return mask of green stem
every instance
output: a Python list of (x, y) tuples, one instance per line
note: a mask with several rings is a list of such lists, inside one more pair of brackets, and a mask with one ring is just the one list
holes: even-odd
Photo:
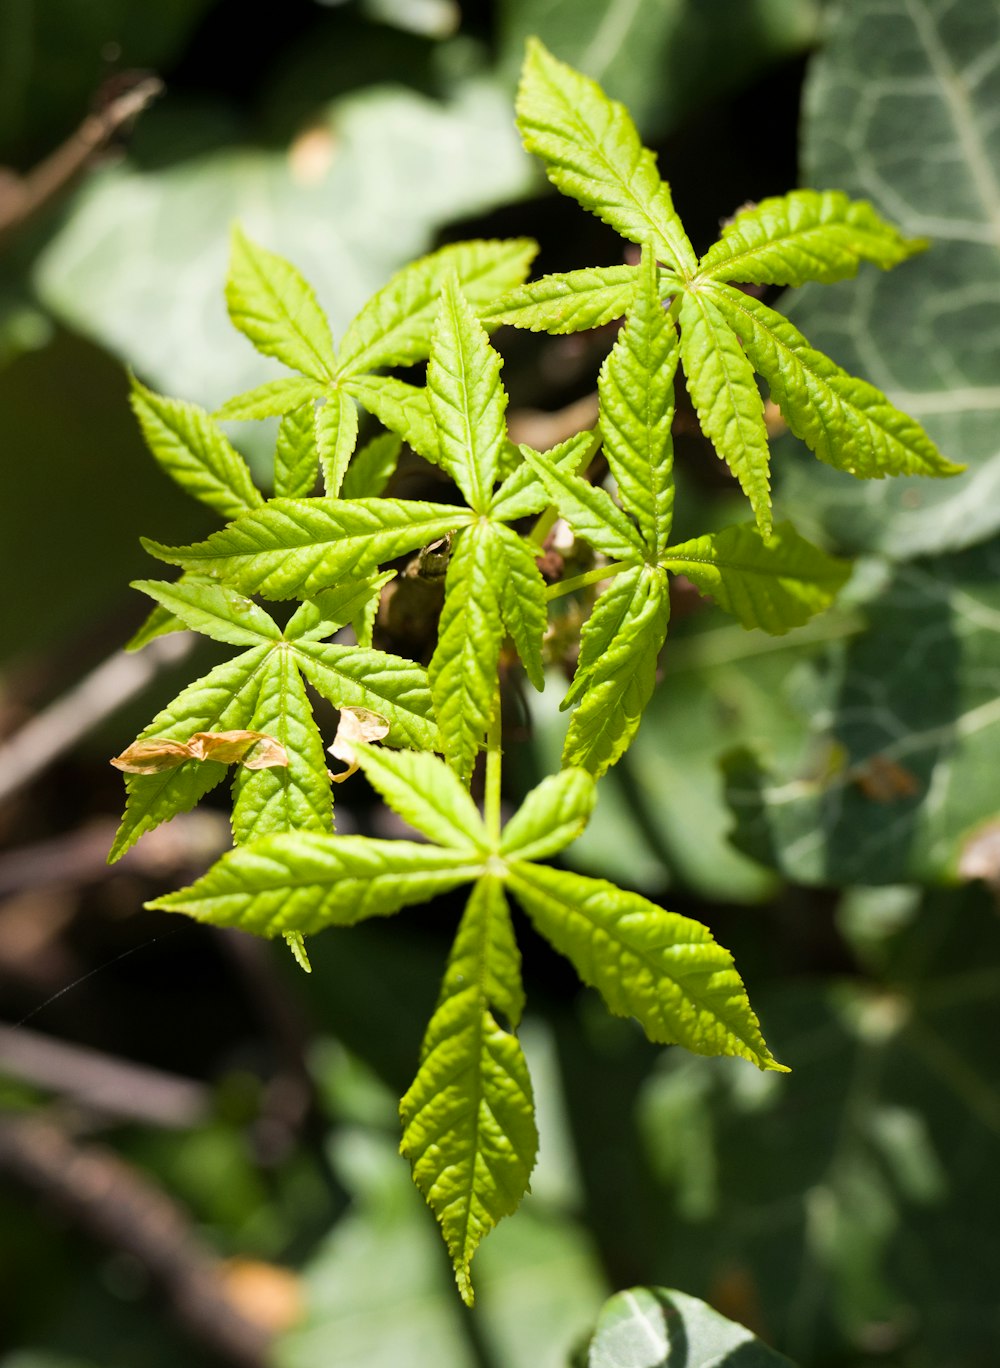
[(571, 578), (551, 585), (546, 588), (546, 599), (549, 601), (614, 576), (622, 570), (628, 568), (631, 562), (621, 561), (608, 564)]
[(484, 821), (487, 832), (494, 845), (499, 845), (501, 825), (501, 775), (502, 753), (501, 744), (502, 734), (500, 690), (498, 681), (492, 714), (487, 734), (487, 744), (484, 801)]
[(538, 518), (527, 538), (528, 541), (540, 547), (544, 545), (545, 539), (557, 521), (559, 516), (558, 509), (554, 506), (549, 506)]

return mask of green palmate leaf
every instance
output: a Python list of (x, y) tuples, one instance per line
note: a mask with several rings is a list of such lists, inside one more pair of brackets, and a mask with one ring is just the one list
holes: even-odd
[(310, 402), (324, 397), (329, 390), (315, 381), (294, 377), (288, 377), (265, 383), (238, 395), (228, 401), (216, 411), (215, 416), (219, 421), (246, 421), (287, 415)]
[(252, 242), (237, 228), (233, 232), (230, 268), (226, 286), (226, 300), (231, 320), (259, 351), (322, 383), (332, 379), (336, 366), (329, 326), (312, 290), (294, 266), (281, 257)]
[(390, 724), (389, 739), (396, 745), (428, 750), (440, 748), (434, 721), (427, 674), (423, 667), (400, 657), (362, 647), (350, 647), (299, 640), (294, 643), (296, 662), (310, 684), (336, 707), (360, 707), (379, 713)]
[(572, 272), (548, 275), (515, 289), (488, 303), (478, 316), (488, 326), (504, 324), (537, 332), (566, 334), (600, 327), (626, 314), (636, 289), (637, 273), (633, 265), (579, 269)]
[(313, 595), (347, 575), (369, 576), (379, 563), (418, 548), (469, 522), (473, 514), (453, 506), (385, 499), (348, 502), (329, 497), (306, 500), (272, 499), (259, 511), (240, 518), (202, 542), (188, 547), (171, 548), (144, 539), (143, 545), (154, 557), (190, 570), (220, 576), (245, 594), (259, 593), (274, 599)]
[(672, 425), (674, 410), (674, 377), (678, 356), (677, 333), (660, 299), (656, 263), (651, 251), (646, 247), (626, 325), (602, 367), (599, 379), (600, 421), (604, 449), (624, 507), (634, 515), (647, 546), (655, 557), (670, 534), (674, 501)]
[(273, 737), (284, 747), (288, 757), (288, 765), (252, 771), (239, 766), (235, 773), (232, 823), (234, 840), (239, 844), (279, 831), (333, 831), (332, 797), (323, 745), (305, 690), (291, 654), (283, 650), (271, 651), (258, 677), (258, 690), (250, 725), (252, 729)]
[[(509, 521), (539, 513), (551, 503), (549, 492), (532, 467), (523, 457), (526, 448), (516, 448), (520, 461), (496, 491), (491, 510), (494, 518)], [(598, 444), (594, 432), (588, 429), (575, 434), (544, 454), (538, 453), (546, 464), (567, 474), (576, 474)]]
[(439, 455), (438, 432), (426, 390), (408, 384), (393, 377), (354, 377), (344, 381), (343, 389), (350, 394), (369, 412), (373, 414), (392, 432), (396, 434), (418, 454), (436, 464)]
[(517, 98), (518, 126), (527, 149), (543, 158), (549, 180), (630, 240), (651, 245), (659, 256), (687, 276), (696, 269), (696, 257), (673, 208), (669, 190), (659, 177), (653, 153), (643, 147), (631, 117), (622, 105), (609, 99), (596, 83), (553, 57), (539, 40), (530, 38)]
[(524, 1055), (515, 1037), (499, 1026), (490, 1008), (499, 1007), (516, 1022), (521, 1000), (519, 965), (502, 886), (496, 878), (482, 878), (471, 896), (450, 956), (440, 998), (423, 1043), (418, 1074), (399, 1106), (404, 1128), (401, 1151), (412, 1162), (414, 1180), (441, 1224), (463, 1300), (471, 1307), (474, 1299), (468, 1266), (480, 1242), (504, 1216), (513, 1213), (527, 1189), (538, 1146), (531, 1084)]
[(681, 338), (680, 345), (686, 380), (702, 429), (740, 483), (751, 504), (760, 529), (766, 536), (771, 526), (771, 512), (768, 438), (763, 416), (763, 403), (751, 364), (735, 332), (712, 298), (702, 291), (682, 295), (680, 310)]
[(596, 788), (593, 778), (583, 769), (569, 768), (546, 778), (528, 793), (518, 810), (503, 829), (500, 849), (505, 858), (523, 861), (533, 861), (549, 857), (557, 853), (579, 836), (587, 825), (596, 801)]
[(547, 491), (550, 501), (555, 504), (577, 534), (585, 539), (597, 550), (616, 560), (632, 562), (645, 560), (647, 552), (641, 537), (632, 522), (606, 491), (567, 471), (565, 466), (556, 466), (547, 458), (522, 445), (521, 452)]
[(358, 430), (358, 411), (351, 397), (339, 390), (333, 390), (315, 412), (315, 432), (322, 470), (325, 493), (330, 496), (339, 496), (346, 472), (357, 442)]
[(540, 933), (569, 958), (584, 982), (598, 989), (613, 1014), (636, 1017), (652, 1041), (680, 1044), (696, 1054), (740, 1056), (763, 1069), (783, 1070), (768, 1050), (729, 952), (717, 944), (706, 927), (604, 881), (536, 865), (516, 863), (509, 868), (509, 885)]
[(310, 402), (285, 415), (279, 426), (276, 443), (274, 470), (274, 492), (277, 497), (303, 498), (314, 494), (319, 474), (319, 451), (317, 446), (315, 406)]
[(862, 478), (876, 478), (896, 474), (946, 476), (959, 473), (962, 468), (945, 459), (918, 423), (894, 407), (878, 389), (864, 381), (851, 376), (811, 346), (793, 324), (757, 300), (727, 285), (713, 284), (710, 297), (741, 338), (748, 357), (770, 386), (771, 394), (792, 431), (824, 462)]
[(385, 801), (408, 823), (437, 844), (455, 849), (484, 850), (487, 845), (482, 819), (468, 792), (461, 784), (452, 769), (438, 757), (426, 752), (394, 751), (358, 743), (356, 749), (358, 762), (369, 780)]
[(394, 577), (395, 572), (389, 571), (361, 581), (345, 581), (342, 585), (323, 590), (313, 598), (303, 602), (286, 624), (284, 635), (287, 640), (317, 641), (326, 638), (353, 620), (373, 599), (377, 602), (380, 589)]
[(408, 905), (426, 901), (478, 876), (480, 865), (465, 852), (402, 841), (382, 841), (360, 837), (337, 837), (317, 833), (297, 832), (271, 835), (226, 854), (195, 884), (157, 899), (147, 906), (186, 913), (200, 921), (230, 926), (270, 937), (289, 931), (310, 935), (332, 925), (347, 926), (369, 917), (391, 915)]
[(883, 269), (890, 269), (928, 246), (926, 239), (906, 238), (896, 227), (882, 218), (867, 201), (853, 201), (840, 191), (797, 190), (781, 197), (769, 198), (739, 213), (723, 228), (722, 237), (698, 263), (701, 277), (751, 283), (799, 286), (810, 280), (828, 283), (854, 276), (861, 261), (871, 262)]
[[(634, 737), (655, 685), (657, 658), (666, 635), (670, 603), (666, 575), (643, 566), (623, 572), (599, 600), (582, 636), (580, 661), (586, 692), (572, 717), (563, 750), (563, 765), (580, 766), (598, 777), (619, 759)], [(574, 679), (574, 698), (579, 693)]]
[(222, 642), (250, 647), (281, 639), (281, 632), (267, 613), (250, 600), (213, 580), (194, 577), (187, 577), (173, 583), (143, 580), (133, 581), (131, 586), (153, 598), (184, 625)]
[[(127, 652), (134, 652), (140, 650), (158, 637), (183, 629), (184, 625), (177, 617), (164, 608), (156, 605), (126, 643), (123, 649)], [(184, 575), (179, 582), (192, 578), (199, 578)]]
[(850, 573), (850, 563), (830, 556), (800, 536), (789, 522), (777, 525), (767, 540), (752, 526), (733, 526), (670, 548), (663, 555), (661, 563), (676, 573), (682, 573), (748, 628), (760, 628), (772, 634), (782, 634), (828, 607)]
[(500, 611), (505, 625), (513, 640), (529, 679), (540, 692), (544, 687), (544, 669), (542, 657), (542, 641), (547, 625), (547, 605), (545, 584), (536, 562), (537, 550), (508, 528), (495, 522), (495, 575), (497, 580)]
[(444, 754), (466, 783), (491, 717), (503, 627), (496, 580), (497, 534), (492, 524), (479, 522), (455, 539), (446, 578), (444, 606), (440, 617), (438, 643), (427, 670)]
[(208, 414), (194, 404), (163, 398), (132, 379), (131, 403), (149, 448), (159, 464), (181, 488), (225, 517), (230, 518), (261, 505), (264, 499), (256, 488), (244, 459), (231, 445)]
[[(248, 729), (256, 700), (258, 674), (264, 669), (271, 648), (263, 645), (221, 665), (183, 690), (138, 736), (139, 742), (151, 738), (185, 741), (196, 732)], [(215, 761), (190, 761), (155, 775), (126, 775), (127, 802), (125, 814), (109, 854), (109, 863), (115, 862), (146, 832), (177, 814), (188, 811), (226, 776), (226, 765)]]
[(483, 513), (488, 508), (506, 438), (505, 415), (508, 400), (500, 379), (501, 359), (489, 343), (486, 333), (452, 280), (445, 285), (431, 343), (427, 374), (427, 392), (438, 433), (438, 461), (458, 486), (475, 512)]
[(379, 497), (383, 492), (396, 469), (402, 445), (400, 437), (396, 433), (388, 432), (374, 437), (357, 452), (349, 466), (340, 490), (341, 497), (348, 500)]
[(343, 335), (340, 352), (342, 375), (355, 375), (385, 366), (410, 365), (427, 357), (442, 288), (448, 279), (456, 279), (466, 299), (475, 305), (486, 305), (499, 294), (524, 280), (538, 247), (532, 240), (483, 240), (451, 244), (399, 271), (363, 308)]

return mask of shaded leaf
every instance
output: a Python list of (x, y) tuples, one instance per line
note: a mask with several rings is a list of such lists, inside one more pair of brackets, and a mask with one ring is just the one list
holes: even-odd
[(588, 1352), (587, 1368), (792, 1368), (791, 1361), (768, 1347), (743, 1326), (721, 1315), (709, 1304), (685, 1293), (658, 1287), (636, 1287), (616, 1294), (603, 1305)]

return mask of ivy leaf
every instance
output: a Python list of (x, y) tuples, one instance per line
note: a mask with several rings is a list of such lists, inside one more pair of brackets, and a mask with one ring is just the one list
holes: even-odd
[(314, 493), (319, 473), (319, 450), (317, 445), (315, 405), (312, 401), (284, 415), (279, 426), (276, 442), (274, 469), (274, 492), (276, 497), (305, 498)]
[(766, 539), (752, 526), (733, 526), (669, 548), (663, 555), (660, 563), (676, 573), (682, 573), (748, 628), (759, 628), (779, 636), (828, 607), (850, 573), (850, 563), (830, 556), (798, 534), (791, 523), (782, 523)]
[(230, 399), (217, 410), (214, 416), (218, 421), (247, 421), (273, 417), (280, 417), (300, 408), (311, 401), (325, 397), (329, 390), (315, 381), (294, 377), (287, 377), (265, 383)]
[[(271, 648), (262, 645), (216, 667), (210, 673), (187, 687), (139, 734), (138, 742), (153, 737), (186, 741), (194, 732), (248, 730), (256, 699), (258, 674), (264, 667)], [(127, 800), (125, 814), (107, 859), (113, 864), (145, 833), (177, 814), (191, 810), (226, 774), (226, 765), (215, 761), (190, 762), (156, 775), (128, 775), (126, 779)]]
[(674, 499), (672, 425), (674, 410), (674, 378), (678, 356), (677, 332), (660, 299), (656, 259), (646, 247), (627, 322), (601, 369), (598, 385), (600, 400), (600, 422), (604, 449), (624, 507), (635, 516), (646, 545), (655, 557), (670, 534)]
[(479, 314), (481, 321), (490, 327), (502, 324), (555, 335), (573, 333), (599, 327), (625, 315), (632, 302), (637, 282), (636, 267), (629, 265), (588, 268), (565, 273), (551, 274), (512, 290), (492, 301)]
[(740, 334), (746, 354), (765, 379), (791, 430), (824, 462), (861, 478), (879, 478), (893, 474), (955, 475), (964, 468), (945, 459), (918, 423), (894, 407), (875, 386), (851, 376), (811, 346), (792, 323), (757, 300), (727, 285), (713, 284), (710, 297), (733, 328)]
[(638, 566), (619, 575), (611, 588), (599, 599), (582, 635), (580, 661), (571, 696), (578, 696), (577, 679), (583, 670), (582, 688), (587, 690), (572, 717), (563, 749), (563, 765), (583, 767), (598, 778), (623, 755), (635, 734), (655, 685), (657, 657), (665, 639), (669, 617), (669, 594), (665, 573)]
[[(510, 521), (539, 513), (551, 503), (549, 492), (536, 473), (532, 465), (524, 459), (525, 447), (516, 448), (521, 458), (520, 462), (495, 492), (491, 508), (492, 515), (496, 520)], [(594, 433), (588, 429), (575, 434), (543, 454), (536, 453), (545, 463), (564, 473), (576, 474), (596, 445)]]
[(338, 708), (346, 706), (367, 709), (380, 715), (390, 724), (390, 739), (397, 745), (432, 751), (440, 746), (434, 721), (427, 674), (423, 667), (400, 657), (362, 647), (337, 646), (299, 639), (294, 643), (295, 659), (304, 676), (315, 689)]
[(414, 1180), (441, 1224), (463, 1300), (470, 1306), (475, 1301), (468, 1268), (477, 1247), (503, 1216), (513, 1213), (527, 1189), (538, 1148), (531, 1083), (523, 1053), (515, 1037), (499, 1026), (490, 1008), (495, 1005), (510, 1013), (511, 1005), (521, 1008), (519, 962), (501, 882), (485, 876), (473, 890), (449, 959), (441, 995), (424, 1040), (418, 1074), (399, 1106), (404, 1128), (401, 1151), (412, 1163)]
[(444, 282), (454, 277), (469, 303), (488, 305), (498, 294), (524, 281), (538, 246), (528, 238), (505, 240), (481, 240), (451, 244), (405, 267), (368, 301), (343, 335), (340, 352), (341, 375), (354, 376), (383, 366), (408, 366), (427, 357)]
[(362, 581), (348, 581), (320, 592), (312, 598), (304, 601), (287, 622), (284, 632), (285, 639), (291, 641), (318, 641), (330, 636), (355, 618), (373, 599), (377, 600), (381, 588), (394, 577), (395, 571), (388, 571)]
[(553, 57), (536, 37), (529, 40), (516, 104), (519, 128), (526, 148), (542, 157), (549, 179), (560, 190), (573, 197), (629, 240), (652, 246), (657, 255), (687, 276), (696, 270), (697, 258), (674, 210), (668, 186), (660, 180), (653, 153), (643, 147), (631, 116), (619, 102), (610, 100), (596, 83)]
[(593, 779), (584, 769), (568, 768), (557, 774), (549, 776), (527, 794), (517, 811), (503, 829), (500, 849), (504, 858), (522, 861), (536, 861), (556, 854), (580, 835), (589, 821), (596, 799), (596, 787)]
[(717, 944), (706, 927), (606, 882), (539, 865), (515, 863), (509, 867), (509, 886), (541, 935), (570, 959), (584, 983), (597, 988), (613, 1015), (636, 1017), (652, 1041), (681, 1045), (696, 1054), (737, 1056), (768, 1070), (786, 1071), (769, 1052), (729, 952)]
[(287, 751), (288, 766), (255, 771), (237, 770), (234, 779), (232, 824), (234, 840), (239, 844), (279, 831), (333, 831), (332, 798), (321, 737), (300, 677), (289, 651), (272, 650), (258, 676), (257, 695), (252, 714), (252, 727), (274, 737)]
[(481, 867), (468, 853), (400, 840), (384, 841), (361, 837), (335, 837), (309, 832), (273, 834), (225, 854), (203, 877), (187, 888), (162, 896), (146, 906), (163, 910), (184, 912), (196, 919), (272, 937), (290, 930), (307, 936), (330, 926), (348, 926), (372, 916), (389, 916), (408, 905), (427, 901), (476, 877)]
[(402, 445), (400, 437), (392, 431), (375, 436), (355, 454), (349, 466), (340, 490), (341, 497), (347, 500), (378, 497), (382, 494), (396, 469)]
[(763, 403), (751, 364), (735, 332), (712, 298), (701, 291), (682, 295), (680, 311), (681, 334), (680, 349), (687, 384), (703, 431), (737, 478), (752, 507), (762, 533), (767, 536), (771, 527), (771, 512), (768, 438), (763, 416)]
[(436, 465), (439, 456), (438, 433), (427, 391), (392, 377), (353, 377), (344, 381), (343, 389), (350, 394), (369, 412), (375, 415), (384, 426), (401, 438), (419, 455)]
[(280, 361), (288, 367), (324, 384), (334, 376), (336, 364), (329, 326), (312, 290), (295, 267), (281, 257), (252, 242), (240, 229), (233, 231), (230, 267), (226, 287), (226, 300), (231, 320), (259, 351)]
[(453, 479), (475, 512), (483, 513), (488, 509), (506, 437), (505, 415), (508, 400), (500, 379), (501, 359), (489, 343), (487, 335), (452, 279), (445, 285), (431, 343), (427, 374), (427, 392), (438, 433), (438, 462)]
[(446, 577), (444, 603), (440, 618), (438, 642), (427, 671), (444, 754), (467, 784), (484, 734), (491, 720), (503, 627), (495, 575), (497, 536), (492, 524), (478, 522), (455, 540)]
[(217, 575), (244, 593), (278, 599), (312, 595), (347, 575), (366, 576), (380, 563), (425, 545), (470, 521), (472, 514), (456, 506), (387, 499), (348, 502), (328, 497), (306, 500), (275, 499), (193, 546), (172, 548), (144, 539), (142, 544), (154, 557), (196, 572)]
[(231, 518), (263, 504), (263, 497), (255, 486), (244, 459), (231, 445), (208, 414), (196, 405), (163, 397), (146, 388), (133, 378), (130, 400), (148, 446), (160, 466), (181, 488), (226, 518)]
[(713, 245), (698, 264), (701, 278), (752, 283), (799, 286), (810, 280), (829, 283), (855, 276), (861, 260), (871, 262), (886, 271), (929, 246), (927, 239), (906, 237), (893, 225), (881, 217), (868, 201), (853, 201), (841, 191), (818, 191), (805, 189), (769, 199), (739, 213), (723, 228), (721, 239)]
[(577, 534), (585, 539), (597, 550), (613, 559), (632, 562), (645, 560), (647, 552), (640, 536), (632, 522), (606, 491), (567, 471), (528, 447), (521, 446), (524, 457), (547, 491), (551, 502), (555, 504)]
[(246, 647), (258, 646), (270, 641), (279, 641), (282, 634), (268, 614), (250, 600), (213, 580), (188, 577), (173, 583), (144, 580), (133, 581), (131, 587), (145, 593), (173, 615), (184, 625), (219, 641)]
[(510, 529), (499, 523), (494, 523), (495, 549), (495, 575), (498, 586), (499, 605), (504, 624), (512, 638), (530, 681), (541, 692), (544, 688), (544, 668), (542, 656), (542, 641), (547, 625), (546, 587), (536, 561), (536, 550)]
[(342, 483), (357, 441), (359, 423), (357, 409), (352, 399), (341, 390), (333, 390), (315, 412), (315, 430), (326, 495), (333, 497), (340, 494)]
[(706, 1302), (672, 1289), (638, 1286), (615, 1294), (603, 1305), (588, 1351), (587, 1368), (709, 1368), (795, 1368), (791, 1360), (771, 1349), (742, 1325), (723, 1316)]
[(373, 786), (386, 802), (405, 821), (437, 844), (455, 849), (485, 850), (487, 845), (482, 819), (472, 799), (449, 766), (436, 756), (425, 752), (401, 750), (395, 751), (368, 745), (356, 745), (357, 761)]

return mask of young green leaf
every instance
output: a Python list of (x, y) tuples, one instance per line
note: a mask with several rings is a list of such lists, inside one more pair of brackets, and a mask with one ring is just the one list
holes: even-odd
[[(123, 649), (130, 653), (141, 650), (153, 640), (161, 636), (184, 629), (184, 623), (174, 615), (158, 605), (153, 608), (140, 626), (124, 645)], [(178, 583), (203, 577), (182, 575)]]
[(328, 496), (338, 496), (357, 441), (359, 423), (357, 409), (352, 398), (340, 390), (333, 390), (315, 412), (315, 433), (323, 475), (324, 489)]
[(536, 37), (529, 41), (517, 99), (518, 126), (526, 148), (543, 159), (548, 177), (557, 188), (571, 196), (631, 241), (652, 246), (659, 258), (670, 263), (684, 275), (693, 275), (698, 260), (673, 208), (668, 186), (660, 180), (653, 153), (643, 147), (632, 118), (622, 105), (609, 99), (597, 84), (552, 56)]
[[(139, 735), (139, 742), (151, 737), (186, 741), (193, 733), (242, 729), (248, 729), (257, 695), (259, 672), (263, 669), (271, 648), (263, 645), (223, 664), (183, 690)], [(177, 814), (191, 810), (226, 774), (226, 765), (214, 761), (190, 762), (155, 775), (128, 775), (126, 779), (127, 800), (126, 811), (107, 859), (113, 864), (146, 832)]]
[(296, 663), (311, 685), (338, 708), (347, 706), (367, 709), (384, 717), (390, 726), (389, 736), (394, 745), (434, 751), (440, 746), (433, 715), (427, 673), (422, 666), (397, 656), (364, 648), (324, 644), (300, 639), (293, 643)]
[(593, 778), (583, 769), (569, 768), (546, 778), (527, 794), (520, 807), (503, 829), (500, 850), (507, 860), (534, 861), (554, 855), (581, 835), (591, 816), (596, 799), (596, 788)]
[(327, 394), (328, 388), (314, 381), (296, 377), (287, 377), (265, 383), (230, 399), (215, 412), (215, 418), (220, 421), (247, 421), (287, 415), (309, 403), (322, 398)]
[[(669, 617), (669, 593), (665, 572), (638, 567), (623, 572), (595, 607), (582, 639), (578, 677), (582, 669), (585, 693), (571, 720), (563, 750), (563, 765), (584, 767), (597, 778), (619, 759), (633, 739), (655, 685), (657, 657), (665, 639)], [(577, 694), (577, 682), (574, 678), (574, 698)]]
[(539, 932), (572, 961), (583, 982), (597, 988), (613, 1015), (636, 1017), (652, 1041), (680, 1045), (697, 1054), (738, 1056), (764, 1069), (786, 1071), (769, 1052), (729, 952), (717, 944), (706, 927), (604, 881), (538, 865), (515, 863), (509, 867), (509, 886)]
[(172, 548), (144, 539), (142, 544), (154, 557), (199, 573), (217, 575), (242, 592), (278, 599), (313, 595), (347, 575), (369, 576), (378, 564), (426, 544), (469, 522), (473, 515), (461, 507), (387, 499), (347, 502), (330, 497), (306, 500), (273, 499), (259, 511), (246, 515), (193, 546)]
[(517, 1038), (499, 1026), (490, 1008), (495, 1005), (517, 1022), (521, 998), (519, 964), (502, 887), (498, 879), (483, 877), (472, 893), (450, 956), (438, 1004), (423, 1042), (419, 1072), (399, 1106), (404, 1128), (401, 1151), (412, 1163), (414, 1180), (441, 1224), (462, 1298), (470, 1307), (475, 1300), (468, 1267), (479, 1244), (504, 1216), (513, 1213), (527, 1189), (538, 1149), (531, 1082)]
[(371, 783), (389, 806), (405, 821), (437, 844), (455, 849), (485, 850), (487, 845), (482, 819), (468, 792), (445, 762), (430, 753), (359, 745), (356, 749), (357, 761)]
[(311, 496), (315, 491), (319, 473), (319, 451), (317, 445), (315, 407), (312, 401), (285, 415), (278, 428), (274, 467), (274, 493), (276, 497), (302, 498)]
[(542, 656), (542, 642), (547, 626), (546, 586), (536, 561), (537, 550), (510, 529), (499, 523), (494, 523), (495, 547), (495, 574), (497, 579), (499, 604), (504, 624), (512, 639), (531, 683), (541, 692), (544, 688), (544, 668)]
[(880, 217), (868, 201), (852, 201), (841, 191), (796, 190), (782, 197), (773, 197), (740, 212), (724, 227), (720, 238), (699, 262), (699, 276), (724, 281), (799, 286), (810, 280), (829, 283), (854, 276), (861, 261), (869, 261), (886, 271), (927, 247), (927, 240), (906, 238), (895, 226)]
[(633, 523), (606, 491), (552, 463), (550, 459), (522, 445), (522, 453), (548, 493), (550, 501), (555, 504), (577, 534), (587, 541), (597, 550), (615, 560), (637, 563), (646, 559), (647, 549)]
[(917, 422), (894, 407), (876, 387), (847, 373), (812, 347), (792, 323), (759, 301), (728, 285), (711, 285), (711, 298), (741, 339), (748, 358), (769, 383), (771, 395), (792, 431), (823, 461), (860, 478), (877, 478), (900, 473), (943, 477), (959, 473), (964, 468), (947, 461)]
[(506, 437), (505, 417), (507, 397), (500, 379), (501, 359), (489, 343), (487, 335), (452, 279), (445, 284), (431, 343), (427, 372), (427, 392), (438, 433), (438, 462), (453, 479), (475, 512), (484, 513), (489, 507)]
[(392, 432), (386, 432), (371, 439), (355, 455), (349, 466), (340, 490), (341, 497), (347, 500), (378, 497), (382, 494), (396, 469), (402, 445), (400, 437)]
[(239, 844), (279, 831), (333, 831), (332, 799), (322, 742), (305, 690), (290, 653), (283, 650), (272, 650), (259, 674), (257, 695), (251, 719), (252, 727), (275, 738), (285, 748), (289, 765), (253, 771), (239, 768), (234, 776), (233, 836)]
[(259, 351), (280, 361), (291, 368), (324, 384), (334, 376), (336, 364), (329, 326), (312, 290), (295, 267), (283, 258), (254, 243), (237, 227), (233, 233), (229, 274), (226, 285), (226, 299), (231, 320)]
[(768, 438), (763, 416), (763, 403), (752, 367), (735, 332), (712, 299), (702, 292), (683, 294), (680, 309), (681, 338), (680, 347), (686, 381), (703, 431), (732, 471), (749, 500), (762, 533), (767, 536), (771, 527), (771, 512)]
[(403, 268), (362, 309), (343, 335), (340, 352), (341, 374), (354, 376), (385, 366), (410, 365), (427, 357), (443, 284), (452, 277), (457, 281), (465, 298), (474, 305), (486, 305), (499, 294), (523, 282), (538, 248), (532, 240), (524, 239), (482, 240), (451, 244)]
[(343, 382), (344, 391), (351, 394), (367, 411), (375, 415), (383, 425), (402, 439), (418, 454), (433, 463), (437, 463), (439, 454), (438, 432), (427, 391), (392, 377), (351, 377)]
[[(495, 492), (491, 512), (494, 519), (508, 521), (539, 513), (551, 503), (549, 492), (525, 458), (525, 452), (533, 448), (515, 448), (519, 456), (519, 462)], [(596, 448), (597, 440), (593, 431), (588, 429), (575, 434), (543, 454), (535, 452), (545, 463), (566, 474), (576, 474)]]
[(598, 386), (600, 401), (600, 423), (604, 448), (624, 508), (634, 515), (646, 545), (655, 557), (669, 536), (674, 502), (672, 424), (674, 412), (674, 378), (678, 356), (677, 332), (660, 299), (656, 262), (650, 249), (645, 247), (627, 323), (601, 368)]
[(196, 405), (163, 397), (146, 388), (132, 378), (131, 403), (150, 451), (164, 470), (181, 488), (225, 517), (231, 518), (263, 504), (263, 498), (255, 486), (244, 459), (231, 445), (208, 414)]
[(305, 831), (267, 836), (227, 853), (195, 884), (157, 899), (146, 906), (169, 911), (182, 911), (198, 920), (272, 937), (289, 930), (311, 935), (329, 926), (349, 926), (369, 917), (392, 915), (404, 906), (425, 902), (478, 876), (481, 862), (470, 859), (468, 851), (455, 851), (400, 840), (384, 841), (361, 837), (339, 837)]
[(487, 304), (478, 314), (482, 322), (490, 327), (502, 324), (549, 334), (568, 334), (600, 327), (624, 315), (630, 307), (637, 283), (636, 267), (629, 265), (589, 268), (564, 273), (548, 275), (512, 290)]
[(213, 580), (186, 577), (173, 583), (145, 580), (133, 581), (131, 587), (145, 593), (177, 617), (182, 624), (217, 640), (231, 644), (250, 647), (281, 639), (281, 632), (267, 613), (250, 600)]
[(850, 573), (850, 563), (830, 556), (800, 536), (789, 522), (777, 525), (767, 540), (751, 526), (733, 526), (666, 549), (660, 563), (675, 573), (682, 573), (748, 628), (760, 628), (772, 634), (783, 634), (828, 607)]
[(394, 577), (395, 571), (388, 571), (360, 581), (346, 581), (340, 585), (321, 591), (314, 597), (303, 602), (285, 625), (284, 638), (289, 641), (317, 641), (325, 639), (350, 622), (373, 600), (377, 601), (381, 588)]
[(495, 574), (497, 538), (494, 526), (480, 521), (455, 539), (446, 578), (444, 605), (440, 617), (438, 642), (427, 671), (444, 754), (466, 784), (492, 713), (503, 628)]

